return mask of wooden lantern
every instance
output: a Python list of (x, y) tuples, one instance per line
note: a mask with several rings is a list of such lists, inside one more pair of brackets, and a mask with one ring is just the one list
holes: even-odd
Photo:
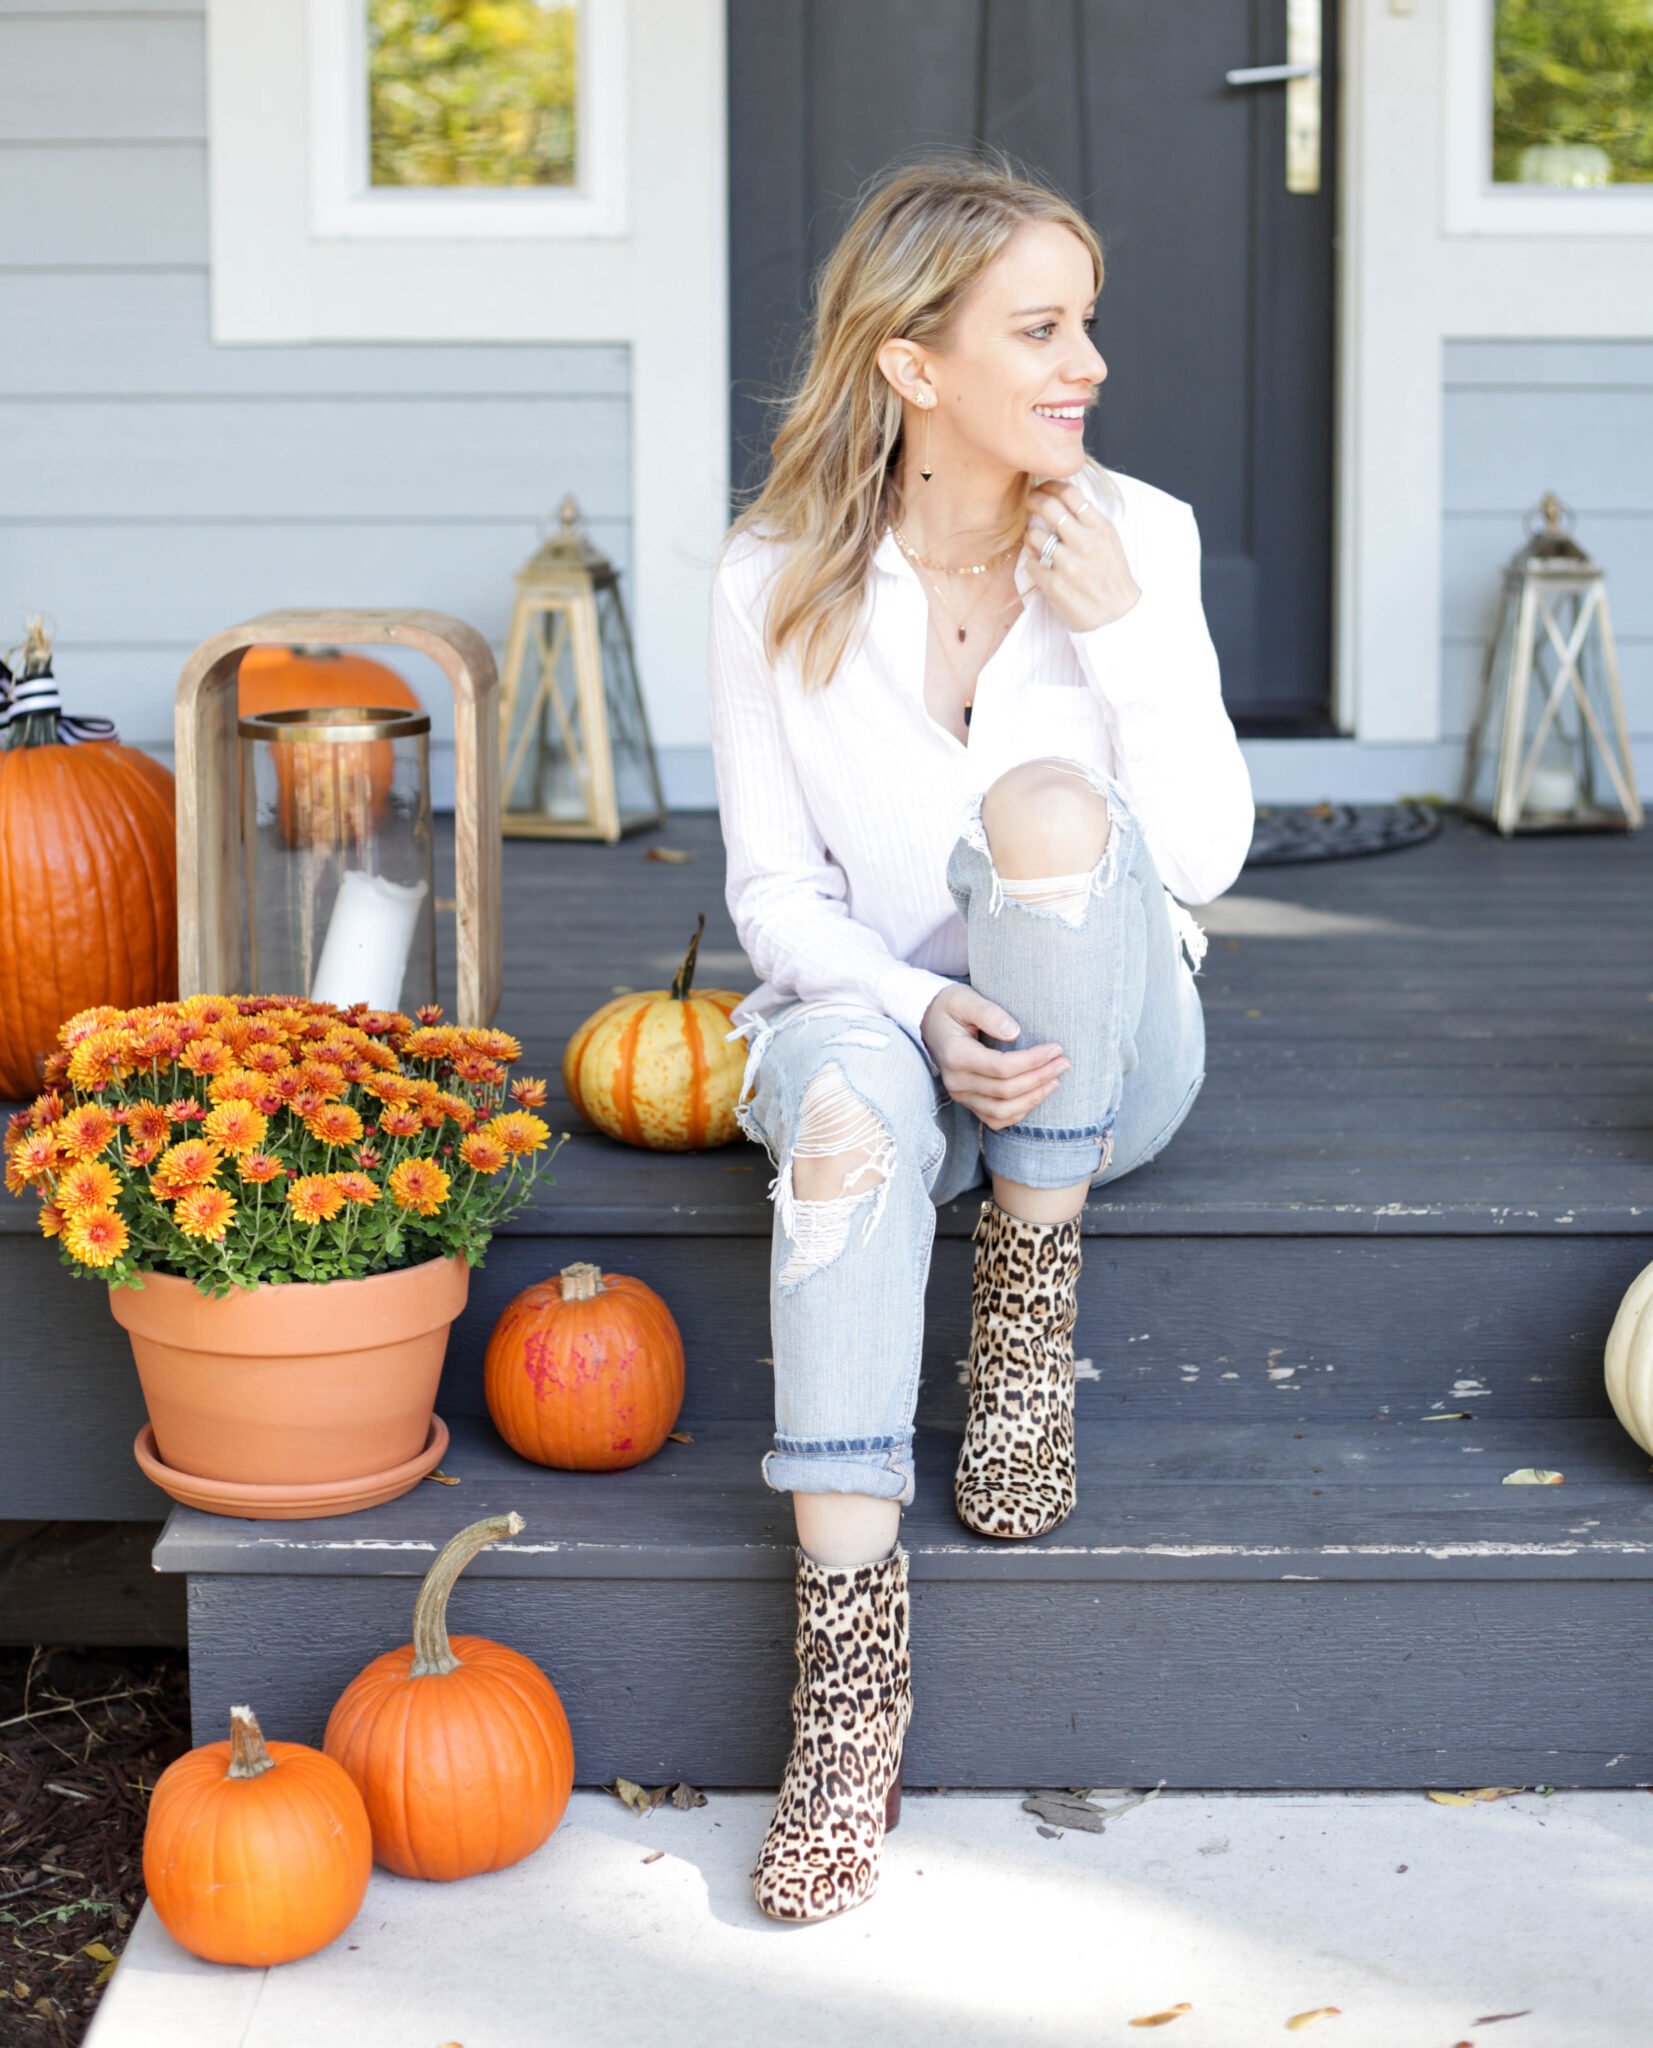
[[(1553, 492), (1541, 500), (1542, 530), (1528, 526), (1528, 539), (1506, 565), (1497, 620), (1485, 656), (1478, 706), (1468, 741), (1458, 801), (1463, 813), (1495, 826), (1502, 835), (1545, 830), (1639, 829), (1644, 818), (1636, 787), (1603, 572), (1564, 528), (1565, 507)], [(1609, 805), (1598, 791), (1598, 763), (1618, 803)], [(1577, 714), (1569, 732), (1563, 710)], [(1546, 651), (1554, 658), (1546, 674)]]
[(299, 645), (396, 645), (434, 659), (452, 687), (455, 707), (456, 1021), (465, 1026), (486, 1026), (496, 1014), (501, 988), (502, 861), (499, 828), (498, 676), (490, 649), (476, 629), (446, 614), (415, 609), (283, 610), (261, 614), (202, 643), (185, 662), (177, 688), (175, 710), (180, 994), (234, 991), (242, 981), (244, 892), (237, 692), (240, 658), (248, 648)]
[[(501, 829), (511, 836), (593, 838), (615, 843), (626, 831), (667, 821), (665, 805), (616, 570), (580, 529), (577, 501), (569, 494), (560, 502), (560, 528), (518, 572), (502, 680), (501, 732), (504, 804)], [(623, 808), (617, 792), (619, 767), (631, 767), (651, 799), (641, 807)]]

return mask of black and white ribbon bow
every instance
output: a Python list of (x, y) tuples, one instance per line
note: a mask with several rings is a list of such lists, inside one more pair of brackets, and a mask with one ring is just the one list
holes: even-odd
[(0, 659), (0, 735), (15, 721), (37, 714), (48, 713), (55, 715), (59, 743), (69, 745), (118, 737), (114, 721), (103, 717), (77, 717), (64, 712), (56, 679), (48, 673), (16, 679), (4, 661)]

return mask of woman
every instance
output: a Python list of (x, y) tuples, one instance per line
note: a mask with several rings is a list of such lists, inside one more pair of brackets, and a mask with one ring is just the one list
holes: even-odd
[(899, 171), (866, 197), (819, 278), (812, 354), (774, 442), (770, 477), (720, 548), (712, 592), (711, 724), (731, 915), (764, 983), (733, 1012), (734, 1036), (751, 1031), (739, 1118), (776, 1164), (771, 1296), (777, 1431), (762, 1476), (795, 1499), (797, 1620), (792, 1753), (752, 1880), (759, 1906), (779, 1919), (820, 1919), (869, 1897), (899, 1804), (901, 1747), (912, 1711), (900, 1505), (915, 1497), (911, 1445), (935, 1208), (988, 1179), (975, 1234), (968, 1416), (953, 1486), (957, 1516), (983, 1537), (1023, 1540), (1054, 1529), (1075, 1505), (1073, 1325), (1085, 1195), (1154, 1158), (1187, 1115), (1205, 1072), (1199, 930), (1171, 895), (1207, 902), (1236, 878), (1255, 814), (1201, 605), (1199, 531), (1186, 503), (1086, 458), (1082, 423), (1108, 371), (1090, 338), (1104, 265), (1093, 229), (1065, 200), (995, 161), (941, 157)]

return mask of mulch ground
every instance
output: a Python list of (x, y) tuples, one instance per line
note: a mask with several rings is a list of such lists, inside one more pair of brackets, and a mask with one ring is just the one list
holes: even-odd
[(143, 1901), (142, 1844), (149, 1794), (164, 1767), (190, 1747), (187, 1664), (182, 1650), (81, 1650), (40, 1646), (0, 1649), (0, 2048), (69, 2048), (80, 2042)]

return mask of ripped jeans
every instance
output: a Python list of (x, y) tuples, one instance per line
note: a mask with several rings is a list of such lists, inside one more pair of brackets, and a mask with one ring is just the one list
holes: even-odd
[[(980, 1039), (998, 1051), (1056, 1042), (1072, 1064), (1055, 1089), (1016, 1123), (995, 1131), (948, 1094), (919, 1039), (886, 1015), (849, 999), (795, 999), (730, 1035), (753, 1032), (736, 1117), (778, 1169), (769, 1189), (775, 1209), (770, 1278), (777, 1431), (760, 1467), (774, 1490), (855, 1492), (909, 1502), (914, 1498), (913, 1425), (919, 1385), (925, 1292), (938, 1207), (998, 1173), (1029, 1187), (1101, 1186), (1134, 1170), (1161, 1152), (1190, 1110), (1204, 1077), (1205, 1020), (1193, 977), (1204, 951), (1203, 934), (1164, 888), (1127, 801), (1112, 779), (1079, 764), (1109, 803), (1109, 839), (1094, 870), (1030, 882), (997, 875), (975, 797), (949, 858), (946, 880), (968, 930), (968, 982), (1017, 1019), (1017, 1040)], [(792, 1159), (863, 1150), (870, 1152), (833, 1199), (801, 1200), (794, 1191)]]

